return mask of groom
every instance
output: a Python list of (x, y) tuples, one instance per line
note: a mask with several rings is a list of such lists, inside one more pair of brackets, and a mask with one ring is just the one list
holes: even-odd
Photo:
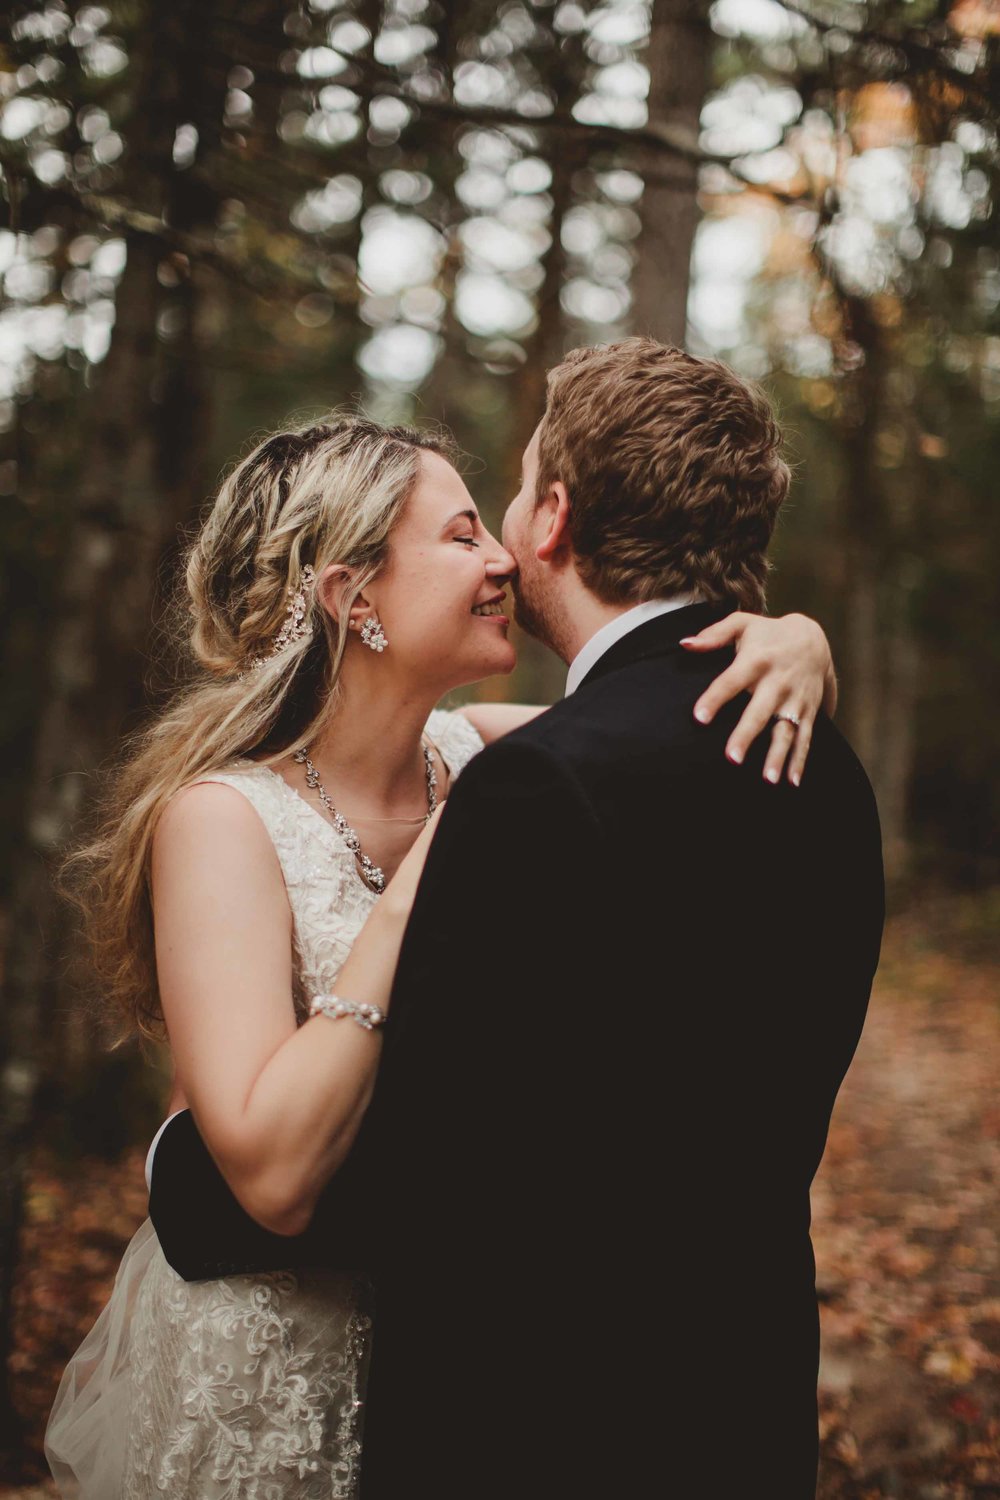
[(883, 885), (878, 816), (867, 776), (837, 728), (821, 713), (801, 787), (765, 782), (760, 738), (739, 767), (721, 753), (746, 701), (734, 701), (702, 728), (691, 710), (728, 655), (691, 655), (678, 643), (736, 608), (761, 608), (768, 542), (790, 479), (768, 403), (726, 367), (641, 338), (574, 352), (550, 373), (545, 414), (526, 452), (523, 485), (504, 518), (503, 542), (517, 560), (517, 619), (570, 664), (566, 698), (544, 715), (480, 753), (455, 784), (431, 848), (402, 949), (376, 1093), (349, 1162), (327, 1187), (308, 1234), (324, 1263), (374, 1269), (377, 1307), (364, 1440), (362, 1500), (636, 1500), (649, 1494), (679, 1500), (812, 1500), (816, 1486), (818, 1325), (808, 1199), (835, 1098), (860, 1036), (882, 937)]

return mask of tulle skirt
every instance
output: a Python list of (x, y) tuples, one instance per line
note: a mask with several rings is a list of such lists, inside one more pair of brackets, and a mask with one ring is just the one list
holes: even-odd
[(146, 1219), (123, 1254), (110, 1299), (65, 1369), (46, 1429), (45, 1452), (62, 1500), (355, 1500), (359, 1483), (362, 1405), (371, 1333), (367, 1288), (358, 1277), (334, 1271), (274, 1272), (186, 1283), (166, 1262), (151, 1222)]

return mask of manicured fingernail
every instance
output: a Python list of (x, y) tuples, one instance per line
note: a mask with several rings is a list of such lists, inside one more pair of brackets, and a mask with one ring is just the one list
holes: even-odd
[(777, 768), (770, 768), (765, 774), (768, 781), (773, 784), (777, 782), (779, 775)]
[(734, 749), (728, 753), (731, 761), (736, 764), (741, 764), (743, 759), (743, 752), (739, 749)]
[(791, 781), (796, 787), (800, 785), (801, 777), (799, 772), (796, 771), (791, 774)]
[(700, 723), (707, 723), (709, 719), (708, 709), (699, 706), (695, 711), (694, 715)]
[(692, 642), (694, 638), (690, 637), (680, 638), (680, 644), (686, 645)]

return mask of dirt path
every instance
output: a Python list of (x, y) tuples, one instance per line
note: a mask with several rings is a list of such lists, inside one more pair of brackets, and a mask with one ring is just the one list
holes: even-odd
[[(1000, 892), (994, 902), (942, 902), (890, 924), (864, 1037), (838, 1101), (824, 1161), (812, 1194), (823, 1334), (820, 1388), (823, 1452), (818, 1500), (980, 1500), (1000, 1494), (1000, 958), (994, 933), (1000, 925)], [(69, 1183), (40, 1171), (31, 1200), (20, 1302), (16, 1363), (29, 1439), (22, 1488), (0, 1488), (12, 1500), (47, 1500), (56, 1493), (43, 1479), (39, 1441), (62, 1365), (104, 1303), (122, 1248), (145, 1211), (139, 1151), (114, 1168), (85, 1164)]]
[(1000, 1097), (1000, 968), (987, 960), (980, 928), (964, 926), (959, 908), (938, 915), (936, 932), (925, 915), (892, 923), (861, 1046), (838, 1100), (828, 1146), (812, 1195), (823, 1336), (820, 1382), (823, 1446), (819, 1500), (873, 1500), (884, 1495), (914, 1500), (971, 1500), (1000, 1495)]

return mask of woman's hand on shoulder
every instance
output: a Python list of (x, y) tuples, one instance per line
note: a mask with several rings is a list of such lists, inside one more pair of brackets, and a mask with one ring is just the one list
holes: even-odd
[(736, 660), (711, 683), (694, 707), (695, 718), (708, 724), (720, 708), (743, 691), (753, 695), (726, 745), (726, 755), (739, 764), (754, 740), (778, 713), (792, 713), (799, 721), (798, 727), (783, 719), (774, 724), (763, 773), (766, 780), (777, 782), (785, 768), (789, 781), (798, 786), (805, 767), (815, 719), (821, 707), (832, 715), (836, 708), (837, 688), (829, 642), (821, 626), (807, 615), (795, 614), (772, 618), (736, 611), (680, 643), (690, 651), (712, 651), (735, 644)]

